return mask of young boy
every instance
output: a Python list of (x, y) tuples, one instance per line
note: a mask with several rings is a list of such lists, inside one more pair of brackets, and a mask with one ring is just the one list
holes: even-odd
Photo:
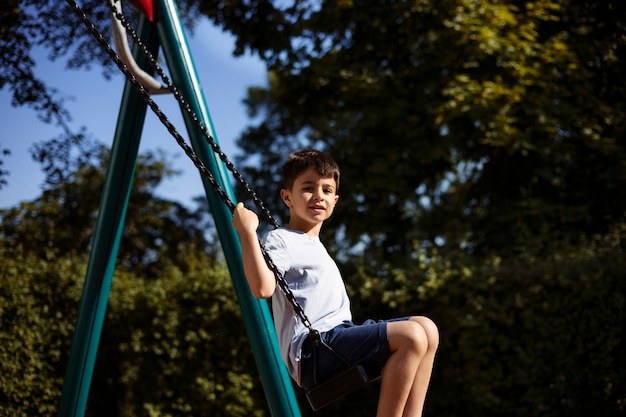
[[(284, 187), (279, 194), (289, 209), (290, 217), (287, 228), (280, 228), (269, 232), (263, 243), (264, 248), (286, 280), (313, 327), (320, 332), (323, 340), (352, 363), (377, 361), (384, 365), (377, 416), (417, 417), (421, 416), (438, 343), (438, 329), (430, 319), (422, 316), (415, 316), (376, 322), (371, 319), (360, 325), (353, 324), (350, 304), (340, 272), (319, 239), (320, 230), (324, 221), (330, 217), (339, 198), (337, 194), (340, 175), (338, 166), (328, 154), (313, 150), (305, 150), (290, 154), (283, 166)], [(309, 390), (313, 384), (312, 346), (307, 329), (301, 322), (281, 290), (276, 290), (277, 285), (274, 274), (266, 265), (256, 233), (259, 222), (257, 215), (239, 203), (234, 210), (233, 224), (241, 240), (245, 275), (253, 295), (259, 298), (272, 298), (273, 313), (282, 356), (292, 377), (302, 387)], [(318, 359), (317, 377), (321, 382), (346, 366), (331, 354)], [(318, 356), (323, 354), (322, 349), (317, 348)]]

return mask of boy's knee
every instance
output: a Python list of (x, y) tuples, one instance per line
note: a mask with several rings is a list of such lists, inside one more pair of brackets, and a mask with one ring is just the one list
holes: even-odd
[(428, 345), (428, 349), (431, 350), (437, 349), (439, 342), (439, 331), (437, 326), (430, 318), (423, 316), (417, 316), (410, 319), (418, 324), (422, 329), (426, 337)]
[(412, 349), (422, 355), (427, 351), (429, 344), (428, 336), (424, 327), (419, 323), (415, 321), (409, 320), (406, 324), (410, 326), (410, 330), (409, 334), (410, 342)]
[(439, 342), (439, 332), (437, 327), (433, 321), (423, 316), (415, 316), (406, 321), (401, 321), (389, 324), (388, 329), (388, 334), (391, 351), (401, 350), (410, 351), (422, 357), (429, 352), (433, 352), (437, 349)]

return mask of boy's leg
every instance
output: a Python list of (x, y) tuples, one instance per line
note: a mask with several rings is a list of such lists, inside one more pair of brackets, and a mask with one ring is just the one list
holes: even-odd
[(391, 354), (385, 365), (383, 373), (377, 417), (417, 417), (421, 416), (438, 342), (438, 331), (434, 323), (426, 317), (412, 317), (407, 321), (390, 322), (387, 326), (387, 332)]
[(422, 326), (426, 333), (428, 341), (428, 349), (419, 365), (412, 389), (405, 407), (405, 416), (413, 415), (418, 416), (422, 414), (427, 391), (431, 377), (435, 356), (439, 342), (439, 333), (435, 324), (428, 318), (422, 316), (411, 318), (416, 321)]

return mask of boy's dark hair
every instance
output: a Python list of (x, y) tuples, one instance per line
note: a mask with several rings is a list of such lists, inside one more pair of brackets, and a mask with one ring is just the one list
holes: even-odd
[(337, 190), (339, 186), (340, 172), (338, 165), (328, 153), (312, 149), (305, 149), (300, 151), (290, 153), (282, 168), (284, 181), (284, 188), (290, 190), (292, 187), (297, 177), (310, 168), (315, 169), (322, 177), (331, 178), (335, 179)]

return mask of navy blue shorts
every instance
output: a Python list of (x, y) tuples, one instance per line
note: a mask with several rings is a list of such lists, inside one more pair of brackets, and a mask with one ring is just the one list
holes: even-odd
[[(370, 319), (359, 325), (347, 321), (326, 332), (320, 333), (323, 341), (352, 364), (377, 363), (383, 367), (391, 353), (387, 333), (387, 322), (408, 320), (409, 316), (395, 319), (374, 321)], [(300, 370), (301, 386), (308, 390), (314, 386), (314, 371), (313, 348), (317, 357), (317, 383), (323, 382), (339, 372), (347, 368), (346, 363), (318, 343), (314, 347), (310, 338), (306, 338), (302, 344)]]

